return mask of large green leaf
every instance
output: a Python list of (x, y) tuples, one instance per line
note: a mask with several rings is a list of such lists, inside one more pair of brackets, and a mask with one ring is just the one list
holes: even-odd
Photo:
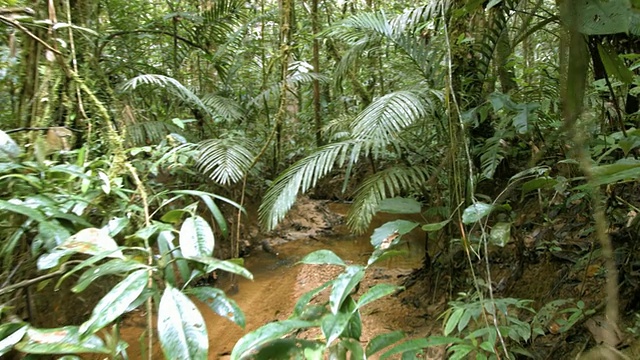
[(185, 295), (171, 285), (167, 285), (160, 301), (158, 312), (158, 334), (163, 352), (166, 359), (178, 359), (203, 360), (207, 359), (209, 343), (207, 332), (204, 320), (194, 303)]
[(127, 311), (132, 302), (136, 300), (145, 288), (147, 284), (149, 274), (148, 270), (144, 269), (132, 273), (126, 278), (111, 289), (98, 303), (94, 308), (92, 312), (92, 316), (84, 323), (80, 327), (81, 334), (90, 334), (94, 333), (110, 323)]
[[(399, 240), (399, 237), (408, 233), (417, 227), (419, 223), (413, 221), (403, 220), (396, 220), (394, 221), (388, 222), (375, 229), (371, 237), (371, 243), (375, 248), (379, 248), (384, 242), (389, 247), (396, 244)], [(392, 241), (388, 239), (393, 238)]]
[(14, 347), (21, 352), (35, 354), (58, 354), (81, 353), (100, 353), (107, 354), (111, 351), (97, 335), (88, 335), (81, 336), (78, 326), (67, 326), (62, 328), (44, 329), (29, 328), (24, 339)]
[(219, 260), (214, 258), (208, 257), (193, 257), (189, 259), (208, 265), (205, 272), (207, 273), (211, 272), (215, 270), (221, 270), (240, 275), (248, 279), (252, 280), (253, 276), (248, 270), (235, 262), (230, 260)]
[(17, 344), (24, 336), (28, 328), (25, 323), (5, 323), (0, 325), (0, 357), (1, 357), (11, 350), (15, 344)]
[(339, 275), (334, 281), (332, 289), (329, 298), (329, 302), (330, 308), (333, 314), (337, 314), (339, 310), (342, 306), (343, 302), (355, 288), (363, 278), (365, 273), (364, 267), (357, 265), (351, 265), (346, 268), (344, 272)]
[(366, 356), (369, 357), (381, 350), (397, 342), (405, 337), (405, 334), (401, 331), (396, 331), (392, 332), (378, 335), (369, 341), (366, 348)]
[(382, 212), (400, 214), (417, 214), (421, 212), (422, 204), (414, 199), (410, 198), (394, 197), (396, 198), (391, 198), (383, 199), (379, 206), (379, 211)]
[(123, 255), (114, 239), (108, 235), (108, 230), (103, 230), (95, 228), (88, 228), (82, 230), (68, 238), (63, 243), (58, 246), (59, 249), (68, 250), (90, 255), (94, 255), (107, 252), (110, 252), (109, 257), (114, 257), (124, 259)]
[(339, 312), (336, 314), (328, 314), (322, 319), (321, 328), (324, 336), (327, 340), (327, 345), (330, 346), (343, 332), (346, 328), (352, 315), (351, 312)]
[(243, 328), (245, 327), (245, 317), (242, 311), (238, 306), (236, 302), (226, 296), (223, 290), (209, 287), (198, 287), (189, 289), (185, 292), (189, 295), (192, 295), (204, 303), (217, 314), (232, 321)]
[(614, 183), (620, 181), (637, 180), (640, 176), (640, 160), (632, 159), (622, 159), (613, 164), (598, 166), (592, 168), (594, 179), (590, 184), (597, 186)]
[(346, 265), (342, 259), (333, 252), (329, 250), (321, 249), (323, 250), (318, 250), (313, 252), (309, 254), (299, 261), (299, 263), (308, 264), (336, 265), (342, 266)]
[(179, 242), (182, 253), (186, 258), (199, 257), (207, 257), (212, 255), (215, 243), (213, 232), (209, 224), (200, 216), (194, 216), (185, 220), (180, 230)]
[(325, 289), (329, 286), (333, 284), (333, 280), (330, 280), (318, 287), (309, 291), (298, 298), (293, 312), (294, 316), (301, 316), (305, 308), (314, 297)]
[(479, 221), (490, 214), (494, 207), (493, 205), (488, 204), (481, 202), (476, 202), (465, 209), (463, 212), (462, 220), (464, 224), (471, 224)]
[(310, 322), (298, 320), (285, 320), (267, 324), (252, 332), (244, 336), (237, 342), (232, 351), (231, 356), (231, 360), (238, 360), (242, 358), (251, 351), (271, 341), (278, 339), (294, 330), (307, 328), (315, 325), (315, 322)]
[(84, 291), (93, 281), (103, 276), (115, 274), (124, 274), (134, 270), (142, 269), (148, 267), (146, 265), (134, 260), (113, 259), (103, 264), (102, 264), (97, 267), (88, 269), (81, 275), (76, 284), (71, 290), (76, 293)]
[(490, 235), (489, 239), (491, 244), (496, 245), (500, 247), (505, 247), (511, 240), (511, 223), (505, 222), (499, 222), (494, 225), (491, 229)]
[(369, 289), (369, 290), (358, 299), (356, 307), (359, 309), (368, 304), (381, 298), (392, 294), (398, 290), (403, 288), (401, 287), (388, 284), (377, 284)]
[(588, 35), (604, 35), (628, 32), (631, 18), (631, 5), (629, 0), (571, 0), (577, 3), (574, 6), (576, 14), (563, 14), (564, 20), (572, 20), (576, 22), (577, 29), (582, 33)]
[(11, 201), (0, 200), (0, 211), (7, 211), (12, 212), (26, 216), (31, 218), (37, 221), (42, 222), (47, 221), (46, 217), (42, 213), (41, 211), (32, 208), (24, 205), (20, 203), (10, 202)]

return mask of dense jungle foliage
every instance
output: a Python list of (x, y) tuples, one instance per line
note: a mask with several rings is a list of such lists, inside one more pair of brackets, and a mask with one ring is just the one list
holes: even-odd
[[(229, 355), (231, 359), (311, 359), (422, 358), (428, 348), (442, 347), (450, 359), (548, 359), (579, 356), (584, 359), (640, 358), (639, 194), (640, 150), (640, 0), (456, 0), (392, 1), (88, 0), (0, 0), (0, 356), (31, 359), (39, 356), (129, 358), (118, 325), (134, 309), (145, 309), (146, 327), (141, 358), (151, 358), (158, 340), (167, 359), (207, 359), (211, 354), (206, 328), (195, 299), (242, 327), (246, 322), (241, 308), (218, 287), (192, 285), (222, 271), (251, 279), (243, 261), (249, 224), (260, 224), (264, 232), (274, 229), (302, 194), (352, 203), (345, 222), (353, 233), (364, 233), (377, 211), (421, 216), (422, 221), (400, 219), (377, 228), (371, 237), (372, 253), (366, 265), (346, 262), (327, 249), (309, 254), (301, 263), (341, 265), (341, 275), (301, 297), (287, 320), (269, 323), (243, 337)], [(375, 263), (397, 253), (404, 234), (421, 228), (428, 243), (423, 265), (405, 284), (406, 288), (446, 273), (449, 307), (441, 316), (442, 332), (425, 338), (410, 338), (398, 330), (382, 334), (362, 344), (361, 307), (405, 288), (381, 284), (359, 292), (359, 283)], [(535, 264), (564, 263), (563, 283), (570, 283), (574, 293), (552, 293), (533, 299), (511, 296)], [(590, 321), (599, 323), (575, 353), (566, 349)], [(319, 339), (297, 338), (300, 329), (320, 328)], [(311, 300), (324, 289), (330, 289), (327, 302), (319, 305)], [(498, 261), (510, 276), (494, 277)]]

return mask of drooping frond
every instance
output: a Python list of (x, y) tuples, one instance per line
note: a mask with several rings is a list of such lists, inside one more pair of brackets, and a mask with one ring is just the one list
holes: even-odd
[(407, 30), (433, 20), (439, 19), (443, 13), (447, 13), (451, 5), (451, 0), (430, 0), (428, 4), (419, 7), (406, 10), (400, 15), (391, 20), (391, 26), (396, 33), (403, 33)]
[(210, 94), (203, 96), (202, 101), (205, 105), (213, 111), (220, 117), (224, 120), (233, 121), (242, 119), (244, 115), (243, 110), (240, 104), (233, 99), (213, 94)]
[(122, 89), (124, 91), (132, 91), (143, 85), (151, 85), (166, 89), (183, 101), (196, 106), (213, 118), (214, 114), (208, 106), (196, 95), (190, 90), (174, 78), (162, 75), (150, 74), (145, 74), (137, 76), (123, 84)]
[(140, 146), (152, 144), (156, 144), (163, 140), (169, 133), (177, 133), (183, 135), (184, 131), (174, 124), (160, 121), (144, 121), (146, 122), (133, 123), (126, 125), (126, 140), (129, 145), (134, 146)]
[(351, 130), (354, 138), (361, 139), (368, 139), (376, 142), (380, 141), (385, 143), (395, 138), (398, 132), (411, 125), (428, 114), (429, 108), (431, 104), (428, 100), (411, 91), (398, 91), (383, 96), (375, 100), (356, 117), (352, 123)]
[(363, 142), (350, 140), (326, 145), (320, 148), (314, 153), (300, 160), (287, 169), (274, 181), (265, 194), (259, 210), (259, 221), (266, 229), (271, 230), (281, 221), (293, 205), (299, 193), (304, 193), (316, 184), (320, 179), (328, 174), (336, 165), (342, 166), (347, 163), (352, 164), (357, 161), (363, 148)]
[(251, 165), (255, 155), (248, 149), (246, 142), (234, 137), (230, 139), (211, 139), (200, 142), (198, 147), (199, 153), (196, 163), (198, 170), (202, 173), (208, 176), (214, 181), (222, 185), (227, 185), (239, 181)]
[(501, 163), (505, 156), (503, 143), (503, 139), (501, 137), (502, 133), (501, 133), (486, 140), (481, 150), (481, 155), (480, 153), (482, 175), (487, 179), (492, 179), (499, 164)]
[(362, 233), (366, 231), (382, 200), (396, 196), (408, 191), (419, 189), (427, 180), (430, 170), (425, 166), (416, 166), (406, 167), (392, 167), (381, 171), (372, 175), (365, 179), (356, 192), (353, 203), (347, 216), (347, 224), (351, 231), (358, 233)]

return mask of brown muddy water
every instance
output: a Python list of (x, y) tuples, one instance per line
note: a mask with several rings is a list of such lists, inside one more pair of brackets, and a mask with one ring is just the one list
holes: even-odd
[[(298, 296), (310, 289), (321, 284), (310, 284), (318, 281), (329, 280), (333, 274), (315, 272), (327, 272), (321, 267), (296, 265), (296, 262), (311, 252), (322, 249), (331, 250), (347, 262), (364, 265), (373, 249), (370, 243), (370, 235), (373, 230), (386, 222), (398, 219), (397, 215), (382, 215), (375, 218), (369, 231), (361, 236), (349, 235), (347, 228), (341, 225), (333, 230), (336, 235), (328, 238), (304, 239), (289, 242), (274, 247), (278, 255), (256, 250), (245, 259), (245, 266), (254, 276), (253, 281), (237, 277), (234, 282), (230, 276), (221, 276), (217, 286), (225, 290), (230, 298), (235, 300), (246, 316), (246, 328), (243, 329), (231, 322), (218, 316), (201, 303), (198, 307), (204, 316), (210, 341), (209, 359), (226, 359), (237, 341), (247, 333), (271, 321), (286, 319), (290, 314)], [(417, 230), (404, 237), (405, 243), (400, 245), (399, 250), (405, 250), (407, 254), (389, 259), (373, 265), (373, 270), (383, 272), (389, 269), (409, 271), (420, 266), (424, 255), (424, 232)], [(145, 328), (145, 316), (141, 311), (129, 317), (122, 328), (122, 337), (130, 346), (127, 351), (130, 359), (141, 359), (141, 350), (139, 338)], [(329, 210), (341, 214), (346, 213), (347, 205), (332, 204)], [(163, 359), (162, 353), (157, 343), (153, 350), (153, 359)]]

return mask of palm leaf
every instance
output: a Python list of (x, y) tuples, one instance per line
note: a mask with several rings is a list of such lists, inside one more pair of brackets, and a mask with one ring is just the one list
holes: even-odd
[(399, 132), (421, 119), (426, 117), (431, 103), (425, 98), (411, 91), (399, 91), (382, 96), (375, 100), (355, 118), (351, 126), (351, 130), (354, 138), (359, 139), (367, 139), (377, 142), (381, 142), (383, 146), (396, 137)]
[(128, 124), (126, 128), (126, 139), (127, 143), (133, 146), (139, 146), (152, 144), (156, 144), (163, 140), (169, 133), (176, 133), (184, 135), (184, 131), (174, 124), (160, 121), (146, 121), (144, 122)]
[(259, 210), (259, 220), (266, 229), (271, 230), (280, 222), (293, 205), (299, 192), (303, 193), (316, 185), (317, 181), (329, 173), (335, 165), (342, 166), (347, 162), (351, 164), (356, 163), (362, 150), (363, 141), (348, 140), (323, 146), (314, 153), (300, 160), (287, 169), (274, 181), (265, 194)]
[(196, 106), (212, 117), (215, 116), (214, 112), (196, 95), (190, 90), (175, 79), (167, 76), (154, 74), (146, 74), (137, 76), (123, 84), (122, 89), (124, 91), (132, 91), (143, 85), (151, 85), (166, 89), (183, 101)]
[(350, 229), (357, 233), (362, 233), (367, 230), (372, 219), (378, 210), (379, 205), (383, 199), (393, 197), (405, 192), (419, 189), (427, 180), (430, 170), (425, 166), (412, 166), (410, 167), (392, 167), (381, 171), (372, 175), (365, 179), (356, 192), (353, 203), (347, 216), (347, 224)]
[(235, 139), (212, 139), (203, 141), (199, 145), (199, 153), (196, 164), (199, 171), (208, 176), (214, 181), (222, 185), (227, 185), (241, 180), (245, 173), (250, 167), (255, 156), (246, 146), (246, 142)]
[(203, 96), (202, 101), (205, 105), (225, 120), (231, 121), (243, 119), (244, 115), (241, 105), (234, 100), (229, 98), (213, 94), (210, 94)]

